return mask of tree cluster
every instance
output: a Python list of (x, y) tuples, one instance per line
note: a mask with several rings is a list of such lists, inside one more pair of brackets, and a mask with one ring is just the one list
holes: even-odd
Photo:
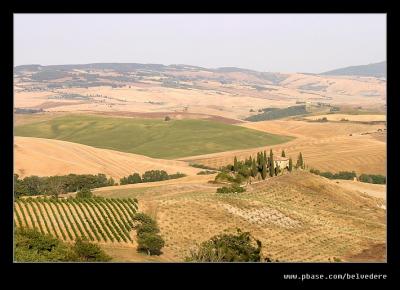
[(166, 171), (162, 170), (149, 170), (151, 171), (147, 171), (140, 176), (138, 173), (134, 173), (126, 177), (124, 177), (120, 179), (120, 183), (121, 185), (128, 184), (142, 183), (148, 182), (152, 182), (166, 180), (180, 178), (186, 176), (185, 174), (177, 172), (178, 173), (172, 174), (168, 174)]
[(111, 260), (111, 258), (98, 246), (87, 241), (79, 239), (72, 245), (69, 245), (50, 235), (41, 233), (35, 229), (17, 228), (15, 234), (15, 257), (16, 261), (27, 262), (49, 262), (53, 261), (70, 262), (102, 262)]
[[(355, 171), (350, 172), (348, 171), (341, 171), (337, 173), (333, 173), (328, 171), (326, 172), (321, 172), (320, 170), (314, 169), (310, 169), (310, 173), (311, 173), (322, 176), (329, 179), (335, 179), (352, 180), (357, 177), (357, 175)], [(361, 174), (358, 178), (359, 181), (367, 183), (380, 184), (386, 184), (386, 177), (382, 175), (372, 174)]]
[(209, 240), (204, 242), (199, 245), (198, 249), (192, 251), (185, 260), (193, 262), (258, 262), (262, 261), (262, 255), (261, 253), (262, 245), (261, 241), (257, 240), (248, 232), (243, 232), (238, 228), (236, 234), (221, 234), (213, 237)]
[(115, 181), (111, 178), (107, 179), (106, 174), (100, 174), (96, 175), (86, 174), (82, 175), (72, 174), (61, 176), (49, 176), (47, 177), (31, 176), (20, 179), (18, 174), (14, 174), (14, 195), (19, 196), (52, 195), (57, 197), (58, 195), (69, 192), (74, 192), (86, 188), (90, 189), (107, 186), (114, 185)]
[(356, 174), (353, 170), (352, 172), (346, 171), (341, 171), (337, 173), (333, 173), (328, 171), (326, 172), (322, 172), (318, 170), (314, 169), (310, 169), (310, 173), (311, 173), (322, 176), (329, 179), (336, 179), (353, 180), (356, 176)]
[[(274, 159), (274, 154), (271, 149), (268, 156), (266, 151), (262, 152), (258, 152), (255, 158), (251, 156), (243, 161), (239, 161), (235, 155), (233, 165), (231, 164), (223, 168), (219, 178), (226, 176), (226, 172), (232, 172), (243, 177), (245, 179), (251, 177), (256, 178), (254, 177), (260, 176), (263, 180), (267, 178), (268, 174), (271, 177), (276, 176), (281, 173), (284, 168), (280, 168), (276, 166)], [(302, 154), (300, 153), (296, 164), (296, 168), (305, 168), (305, 164), (303, 160)], [(293, 162), (291, 158), (289, 158), (289, 163), (288, 170), (292, 172), (293, 166)], [(281, 157), (287, 157), (284, 149), (281, 153)], [(230, 180), (227, 178), (229, 182), (230, 181), (234, 182), (234, 179)]]
[(137, 240), (138, 244), (137, 251), (146, 253), (149, 255), (158, 255), (162, 254), (161, 250), (164, 246), (165, 242), (159, 233), (160, 231), (156, 221), (149, 216), (143, 213), (137, 213), (133, 219), (137, 224), (133, 227), (136, 231), (137, 235)]

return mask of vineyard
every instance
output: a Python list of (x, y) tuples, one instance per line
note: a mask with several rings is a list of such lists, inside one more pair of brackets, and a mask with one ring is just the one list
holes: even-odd
[(44, 234), (49, 234), (68, 242), (73, 241), (79, 238), (94, 242), (119, 243), (133, 243), (130, 233), (133, 228), (133, 219), (136, 213), (138, 206), (135, 199), (86, 198), (79, 199), (77, 198), (59, 199), (41, 198), (29, 199), (18, 199), (15, 201), (14, 220), (16, 227), (32, 228), (37, 230)]

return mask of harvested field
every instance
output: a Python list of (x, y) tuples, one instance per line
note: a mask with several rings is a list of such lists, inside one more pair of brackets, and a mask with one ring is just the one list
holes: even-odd
[(70, 173), (81, 174), (94, 174), (103, 173), (118, 180), (123, 177), (136, 172), (141, 174), (148, 170), (158, 169), (167, 171), (170, 174), (180, 172), (190, 175), (195, 175), (200, 169), (190, 167), (187, 163), (180, 161), (156, 159), (140, 155), (104, 149), (96, 148), (89, 146), (65, 141), (28, 137), (14, 137), (14, 171), (22, 177), (33, 175), (43, 176), (60, 175), (65, 175)]
[[(164, 252), (157, 261), (181, 261), (195, 245), (225, 231), (232, 231), (237, 227), (250, 232), (264, 244), (264, 254), (281, 261), (326, 261), (335, 257), (347, 262), (348, 257), (368, 249), (375, 244), (384, 243), (386, 238), (385, 211), (378, 206), (379, 199), (350, 190), (344, 189), (334, 182), (318, 176), (303, 172), (293, 172), (248, 186), (246, 192), (239, 194), (215, 194), (216, 186), (199, 179), (197, 184), (194, 179), (191, 184), (157, 186), (152, 188), (140, 188), (140, 185), (130, 188), (123, 186), (105, 189), (98, 189), (94, 191), (96, 195), (117, 198), (136, 197), (139, 201), (139, 210), (151, 214), (160, 225), (161, 234), (166, 241)], [(123, 255), (125, 261), (141, 260), (135, 253), (131, 254), (121, 249), (118, 255)], [(369, 261), (384, 261), (381, 252), (370, 252)]]
[(320, 115), (305, 117), (305, 119), (312, 120), (317, 120), (323, 118), (327, 118), (328, 121), (340, 121), (344, 120), (360, 122), (371, 122), (382, 121), (382, 122), (386, 121), (386, 115), (380, 114), (382, 115), (368, 115), (364, 114), (360, 115), (340, 114), (327, 114), (325, 115)]
[(286, 143), (273, 146), (260, 147), (246, 150), (241, 150), (181, 158), (181, 160), (197, 163), (216, 168), (233, 162), (234, 155), (242, 160), (251, 155), (254, 157), (258, 151), (274, 149), (275, 154), (280, 155), (281, 150), (285, 150), (286, 154), (296, 160), (299, 152), (302, 152), (306, 163), (310, 168), (315, 168), (324, 171), (329, 171), (333, 172), (342, 171), (356, 171), (357, 174), (366, 173), (386, 175), (386, 143), (377, 140), (370, 135), (375, 132), (384, 129), (384, 125), (373, 125), (348, 123), (344, 124), (338, 123), (311, 123), (302, 121), (284, 120), (279, 120), (275, 121), (267, 121), (241, 124), (241, 126), (264, 131), (283, 134), (296, 137), (296, 139)]

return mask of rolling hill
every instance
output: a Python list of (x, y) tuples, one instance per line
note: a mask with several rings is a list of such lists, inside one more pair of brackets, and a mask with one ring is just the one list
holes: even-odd
[(159, 119), (138, 119), (103, 117), (91, 115), (71, 115), (52, 119), (47, 121), (23, 125), (15, 127), (14, 134), (18, 136), (34, 137), (63, 140), (101, 148), (139, 154), (156, 158), (165, 158), (169, 159), (187, 156), (219, 152), (229, 150), (250, 148), (265, 145), (277, 144), (291, 140), (294, 137), (276, 135), (241, 127), (208, 120), (193, 120), (189, 119), (164, 121)]
[[(241, 126), (258, 130), (270, 132), (274, 134), (282, 134), (296, 137), (297, 138), (289, 142), (276, 145), (256, 148), (209, 154), (200, 156), (193, 156), (179, 159), (216, 168), (232, 163), (234, 156), (241, 160), (250, 156), (256, 156), (256, 152), (273, 149), (276, 154), (280, 154), (281, 150), (285, 150), (286, 154), (296, 160), (298, 153), (302, 152), (306, 163), (310, 168), (314, 168), (326, 171), (336, 172), (345, 170), (350, 171), (355, 170), (358, 174), (365, 173), (386, 175), (386, 138), (384, 138), (386, 133), (382, 133), (385, 129), (385, 125), (381, 124), (367, 124), (348, 122), (314, 122), (291, 120), (275, 120), (271, 121), (250, 122), (241, 124)], [(374, 120), (375, 116), (368, 116)]]
[[(356, 255), (379, 246), (382, 250), (372, 252), (369, 261), (385, 261), (385, 210), (380, 207), (385, 201), (358, 192), (342, 188), (333, 181), (305, 172), (297, 171), (291, 174), (286, 174), (249, 185), (246, 192), (237, 194), (215, 194), (217, 185), (208, 183), (202, 176), (196, 183), (194, 179), (189, 183), (161, 182), (143, 187), (139, 184), (95, 189), (94, 194), (109, 198), (137, 198), (139, 202), (139, 210), (147, 213), (155, 218), (160, 226), (161, 234), (166, 241), (163, 255), (156, 258), (161, 261), (182, 261), (193, 247), (215, 235), (226, 231), (231, 231), (238, 227), (250, 232), (263, 242), (264, 254), (280, 261), (316, 261), (327, 262), (335, 257), (343, 261), (357, 261)], [(128, 249), (114, 247), (108, 251), (114, 253), (119, 260), (127, 261), (138, 260)]]
[(361, 76), (382, 77), (386, 77), (386, 61), (381, 61), (383, 62), (369, 64), (365, 65), (351, 66), (343, 68), (341, 68), (321, 73), (321, 75), (336, 75), (357, 76)]
[(190, 167), (187, 163), (179, 161), (156, 159), (145, 156), (105, 149), (101, 149), (85, 145), (65, 141), (28, 137), (14, 137), (14, 172), (21, 177), (33, 175), (42, 176), (65, 175), (72, 173), (79, 174), (94, 174), (103, 173), (117, 180), (134, 172), (142, 174), (146, 171), (155, 169), (164, 170), (171, 174), (178, 172), (184, 173), (188, 175), (195, 175), (200, 169)]

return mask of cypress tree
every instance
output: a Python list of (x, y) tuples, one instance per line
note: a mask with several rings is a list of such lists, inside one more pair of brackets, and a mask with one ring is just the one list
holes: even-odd
[(292, 158), (289, 158), (289, 171), (290, 173), (293, 169), (293, 163)]
[(303, 159), (302, 154), (300, 151), (298, 158), (296, 166), (297, 167), (303, 168)]
[(234, 171), (237, 172), (238, 170), (238, 163), (236, 155), (234, 158), (234, 164), (233, 168), (234, 166)]
[(285, 152), (283, 149), (282, 152), (281, 157), (286, 157)]
[(267, 161), (267, 157), (266, 150), (264, 150), (263, 157), (264, 160)]
[(261, 175), (263, 180), (265, 180), (267, 175), (267, 168), (265, 160), (264, 159), (262, 166), (262, 170)]
[(256, 177), (258, 172), (255, 160), (254, 158), (252, 162), (252, 167), (251, 172), (253, 177)]
[(269, 168), (270, 176), (272, 177), (274, 174), (274, 162), (272, 148), (270, 151), (270, 159), (269, 157), (270, 164)]

